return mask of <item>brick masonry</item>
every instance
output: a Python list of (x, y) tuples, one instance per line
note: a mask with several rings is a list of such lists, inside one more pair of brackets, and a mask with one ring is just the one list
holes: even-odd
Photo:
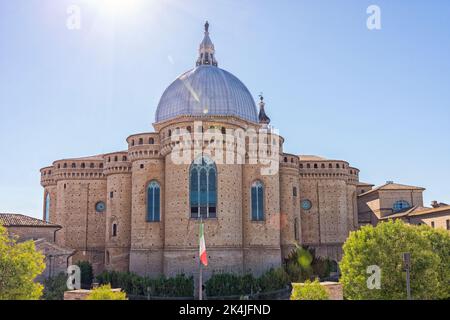
[[(172, 160), (172, 150), (177, 143), (168, 133), (181, 129), (194, 128), (193, 119), (182, 117), (165, 123), (154, 124), (156, 132), (136, 134), (127, 138), (128, 150), (84, 158), (57, 160), (52, 166), (41, 169), (44, 197), (50, 193), (50, 221), (64, 226), (56, 236), (57, 243), (75, 249), (74, 261), (87, 260), (92, 262), (96, 273), (105, 269), (112, 270), (130, 271), (154, 276), (162, 274), (171, 275), (182, 272), (195, 275), (198, 265), (198, 239), (199, 221), (190, 218), (189, 195), (189, 164), (175, 164)], [(217, 164), (217, 218), (205, 220), (205, 232), (210, 265), (205, 272), (207, 277), (214, 272), (249, 272), (259, 274), (271, 267), (278, 267), (297, 243), (315, 247), (318, 254), (339, 260), (341, 256), (340, 248), (357, 221), (356, 204), (356, 187), (359, 171), (340, 160), (306, 160), (299, 156), (282, 153), (284, 139), (280, 137), (279, 160), (279, 170), (270, 175), (261, 175), (261, 170), (266, 164), (252, 163), (250, 157), (240, 164)], [(161, 222), (148, 222), (146, 218), (147, 202), (147, 186), (152, 181), (157, 181), (161, 188)], [(251, 184), (257, 180), (263, 182), (265, 221), (251, 221)], [(228, 129), (247, 129), (251, 125), (256, 131), (260, 126), (232, 117), (203, 118), (203, 127), (218, 126)], [(309, 199), (313, 205), (310, 210), (301, 209), (301, 200)], [(100, 200), (106, 204), (105, 212), (97, 212), (95, 206)], [(244, 147), (251, 156), (249, 138)], [(117, 227), (117, 236), (111, 235), (114, 223)], [(243, 155), (235, 150), (232, 155), (235, 159)], [(205, 144), (204, 153), (211, 149)], [(211, 154), (216, 157), (217, 149)], [(190, 136), (195, 144), (195, 137)]]

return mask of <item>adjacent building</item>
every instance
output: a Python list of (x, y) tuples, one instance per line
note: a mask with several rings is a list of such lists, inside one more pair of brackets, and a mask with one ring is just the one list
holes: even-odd
[(55, 242), (57, 231), (61, 230), (62, 226), (54, 224), (45, 221), (20, 214), (4, 213), (0, 213), (0, 224), (6, 228), (10, 237), (15, 238), (18, 242), (29, 241), (33, 241), (37, 250), (44, 254), (46, 268), (42, 274), (37, 279), (38, 281), (44, 278), (51, 277), (60, 273), (61, 272), (66, 272), (67, 268), (72, 262), (71, 257), (75, 252), (75, 250), (59, 246)]

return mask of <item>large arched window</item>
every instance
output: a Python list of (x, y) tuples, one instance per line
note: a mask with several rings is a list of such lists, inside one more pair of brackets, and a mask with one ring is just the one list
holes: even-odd
[(203, 156), (198, 158), (191, 164), (190, 171), (190, 198), (191, 218), (216, 218), (217, 194), (217, 170), (213, 161), (209, 157)]
[(44, 220), (47, 222), (51, 221), (50, 220), (50, 208), (51, 202), (50, 195), (48, 192), (45, 197), (44, 217)]
[(251, 210), (252, 220), (255, 221), (260, 221), (264, 220), (264, 189), (263, 185), (261, 181), (256, 181), (252, 184), (251, 189)]
[(411, 207), (409, 203), (407, 201), (403, 200), (398, 200), (400, 201), (396, 201), (393, 206), (393, 210), (394, 212), (398, 212), (409, 208)]
[(148, 184), (147, 191), (147, 221), (152, 222), (156, 222), (160, 221), (160, 186), (156, 181), (152, 181)]

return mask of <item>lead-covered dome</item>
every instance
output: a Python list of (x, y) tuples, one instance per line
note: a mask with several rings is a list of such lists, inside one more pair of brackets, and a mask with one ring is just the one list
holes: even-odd
[(258, 116), (256, 106), (252, 96), (244, 84), (236, 77), (232, 74), (218, 67), (215, 57), (215, 53), (214, 46), (209, 38), (208, 23), (205, 23), (205, 36), (199, 48), (199, 57), (195, 68), (186, 72), (177, 78), (164, 92), (159, 102), (156, 113), (156, 122), (160, 122), (175, 118), (179, 116), (206, 116), (210, 115), (227, 116), (235, 116), (251, 122), (258, 122)]
[(156, 111), (156, 122), (160, 122), (180, 116), (203, 116), (210, 115), (235, 116), (253, 122), (258, 122), (256, 106), (252, 96), (244, 84), (236, 77), (230, 73), (217, 67), (209, 65), (201, 65), (183, 74), (179, 77), (166, 89), (161, 98)]

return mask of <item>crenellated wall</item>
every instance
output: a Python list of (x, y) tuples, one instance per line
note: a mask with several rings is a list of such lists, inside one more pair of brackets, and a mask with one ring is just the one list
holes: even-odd
[[(103, 173), (103, 159), (99, 157), (89, 157), (91, 158), (70, 159), (55, 161), (51, 173), (51, 178), (55, 183), (53, 192), (47, 184), (44, 196), (50, 189), (51, 203), (50, 221), (56, 224), (62, 225), (63, 229), (56, 233), (56, 243), (77, 250), (73, 258), (74, 262), (81, 260), (87, 260), (91, 262), (95, 271), (100, 272), (103, 267), (105, 239), (105, 214), (95, 212), (95, 204), (101, 199), (106, 200), (106, 179)], [(49, 171), (47, 170), (46, 175), (42, 175), (44, 181), (42, 183), (46, 185), (49, 180)]]
[(131, 183), (132, 185), (131, 163), (128, 158), (128, 151), (105, 154), (104, 157), (105, 162), (104, 173), (107, 178), (107, 183), (106, 194), (107, 198), (106, 205), (105, 234), (105, 268), (109, 270), (125, 271), (129, 271), (129, 257), (131, 242)]
[[(292, 250), (296, 248), (295, 244), (301, 244), (302, 240), (302, 236), (300, 210), (300, 196), (299, 169), (299, 158), (290, 154), (288, 162), (281, 161), (280, 164), (280, 216), (280, 228), (282, 257), (286, 258)], [(289, 155), (283, 155), (286, 157)]]
[(165, 181), (164, 176), (165, 168), (164, 161), (160, 154), (159, 136), (155, 134), (141, 134), (131, 136), (127, 139), (129, 148), (128, 152), (132, 163), (131, 208), (131, 231), (130, 270), (139, 274), (153, 276), (157, 276), (163, 274), (164, 223), (165, 215), (165, 203), (161, 200), (161, 220), (158, 222), (149, 222), (147, 219), (147, 190), (148, 184), (152, 181), (156, 181), (160, 185), (161, 195), (161, 199), (164, 199), (165, 193)]
[(355, 230), (357, 222), (356, 185), (358, 181), (359, 170), (349, 166), (347, 162), (334, 160), (318, 159), (312, 159), (300, 160), (299, 166), (300, 202), (309, 200), (312, 206), (309, 210), (301, 208), (302, 244), (315, 248), (317, 254), (329, 257), (336, 260), (340, 260), (342, 252), (341, 247), (347, 238), (350, 231)]

